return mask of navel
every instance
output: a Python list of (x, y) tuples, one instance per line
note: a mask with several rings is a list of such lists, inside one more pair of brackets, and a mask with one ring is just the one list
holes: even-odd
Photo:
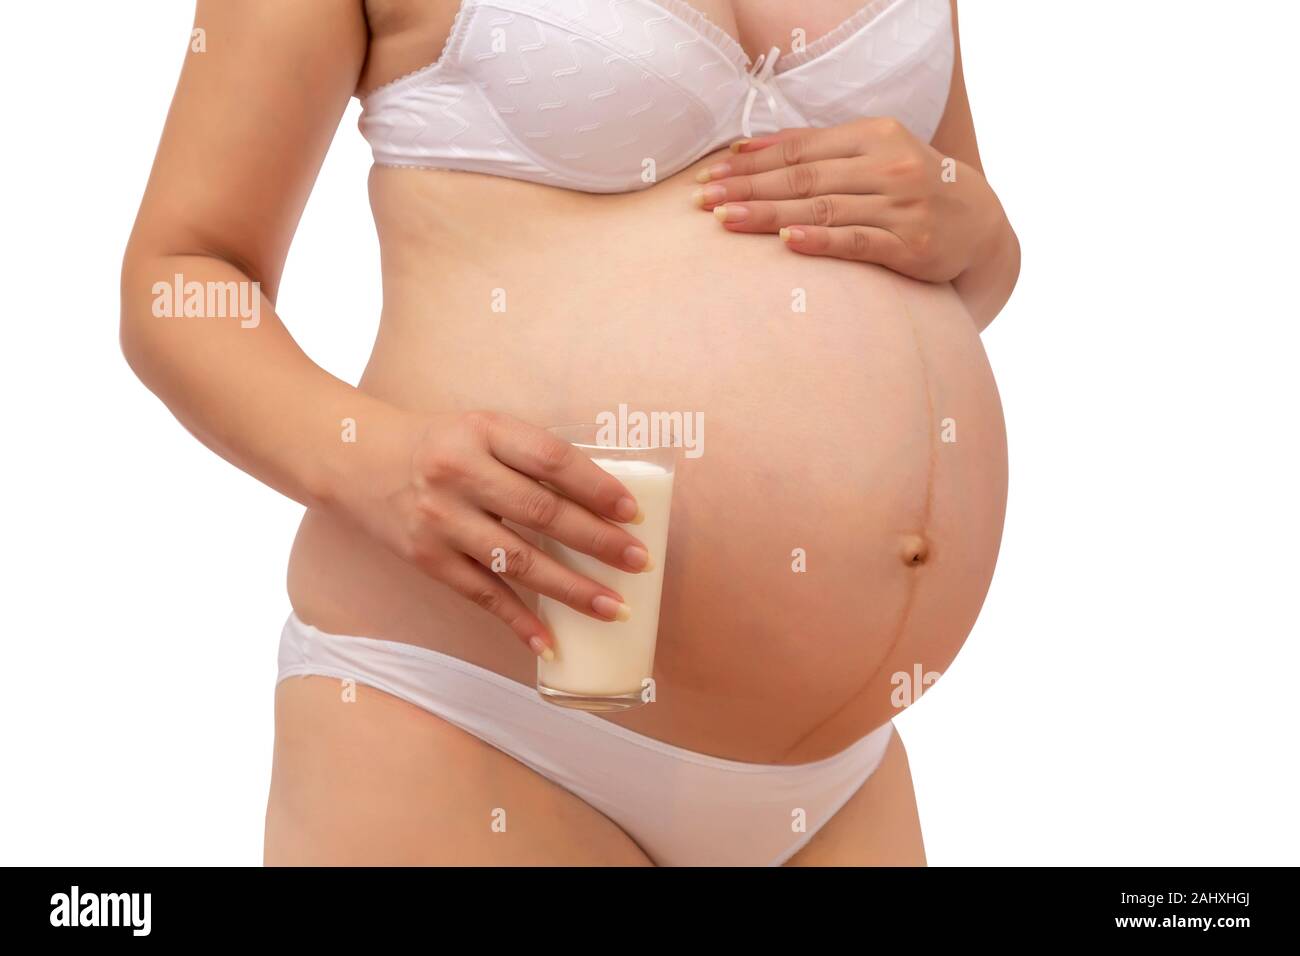
[(899, 551), (902, 562), (908, 566), (915, 567), (923, 564), (928, 560), (930, 550), (928, 540), (919, 534), (909, 534), (902, 537)]

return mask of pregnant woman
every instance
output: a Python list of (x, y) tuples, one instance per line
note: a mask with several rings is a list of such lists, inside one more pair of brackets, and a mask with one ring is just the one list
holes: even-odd
[[(1006, 447), (998, 395), (978, 334), (1006, 302), (1018, 273), (1018, 242), (981, 170), (949, 0), (772, 0), (199, 0), (196, 30), (123, 265), (122, 347), (132, 368), (200, 441), (307, 509), (289, 561), (290, 617), (281, 634), (274, 761), (264, 840), (267, 864), (915, 864), (925, 860), (907, 760), (890, 719), (942, 673), (972, 628), (992, 575), (1005, 511)], [(324, 372), (299, 349), (274, 310), (287, 251), (323, 157), (352, 94), (375, 159), (368, 186), (382, 252), (383, 315), (370, 363), (356, 388)], [(538, 657), (554, 656), (555, 638), (536, 611), (541, 594), (612, 628), (631, 613), (619, 592), (561, 566), (538, 545), (550, 539), (628, 575), (656, 566), (664, 577), (653, 703), (608, 716), (555, 707), (534, 691)], [(546, 428), (620, 408), (698, 415), (708, 439), (678, 467), (667, 553), (647, 553), (634, 495)], [(250, 307), (231, 319), (211, 315), (214, 291), (239, 290)], [(168, 309), (158, 291), (176, 284), (203, 292)]]

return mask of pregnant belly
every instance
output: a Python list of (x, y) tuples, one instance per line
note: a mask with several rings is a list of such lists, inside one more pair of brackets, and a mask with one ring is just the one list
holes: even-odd
[[(656, 665), (657, 703), (609, 719), (681, 746), (740, 760), (801, 763), (835, 753), (910, 703), (947, 667), (975, 621), (991, 577), (1001, 533), (1006, 491), (1005, 435), (994, 381), (972, 320), (951, 287), (919, 283), (872, 266), (797, 256), (772, 237), (732, 235), (688, 203), (690, 172), (634, 196), (593, 197), (462, 174), (377, 169), (370, 183), (384, 257), (385, 315), (362, 388), (406, 407), (431, 410), (494, 408), (540, 425), (586, 420), (616, 410), (680, 412), (703, 426), (677, 475), (665, 574)], [(324, 515), (308, 513), (290, 561), (290, 596), (300, 615), (322, 628), (424, 644), (530, 683), (535, 662), (502, 626)]]

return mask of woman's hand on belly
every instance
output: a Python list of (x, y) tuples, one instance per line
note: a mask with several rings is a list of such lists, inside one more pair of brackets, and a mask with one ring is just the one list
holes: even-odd
[(538, 656), (549, 657), (553, 640), (546, 627), (502, 577), (599, 620), (616, 621), (625, 611), (620, 594), (566, 568), (504, 525), (503, 519), (546, 536), (625, 572), (638, 573), (652, 566), (644, 545), (615, 522), (634, 522), (640, 512), (636, 501), (621, 483), (567, 443), (545, 430), (500, 413), (484, 411), (423, 417), (404, 415), (386, 440), (361, 447), (384, 449), (370, 456), (335, 502), (346, 517), (404, 560), (503, 621)]
[(921, 281), (949, 282), (983, 259), (996, 245), (1005, 217), (997, 197), (980, 172), (920, 141), (895, 119), (875, 117), (824, 129), (792, 129), (736, 145), (732, 155), (704, 169), (697, 178), (706, 184), (696, 191), (697, 204), (712, 211), (731, 232), (776, 233), (797, 253), (875, 263)]

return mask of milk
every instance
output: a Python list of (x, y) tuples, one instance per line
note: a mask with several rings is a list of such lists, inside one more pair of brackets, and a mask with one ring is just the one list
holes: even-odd
[(548, 537), (543, 543), (544, 550), (565, 566), (618, 592), (630, 608), (629, 621), (606, 621), (590, 617), (546, 596), (539, 597), (538, 614), (554, 635), (555, 661), (538, 660), (538, 685), (545, 696), (547, 689), (563, 692), (556, 701), (562, 703), (564, 694), (585, 697), (627, 698), (626, 707), (639, 704), (644, 680), (652, 676), (674, 476), (672, 469), (647, 460), (592, 457), (595, 464), (618, 478), (635, 498), (644, 516), (643, 524), (627, 526), (629, 531), (642, 541), (652, 558), (653, 570), (641, 573), (626, 573), (588, 555), (573, 550)]

